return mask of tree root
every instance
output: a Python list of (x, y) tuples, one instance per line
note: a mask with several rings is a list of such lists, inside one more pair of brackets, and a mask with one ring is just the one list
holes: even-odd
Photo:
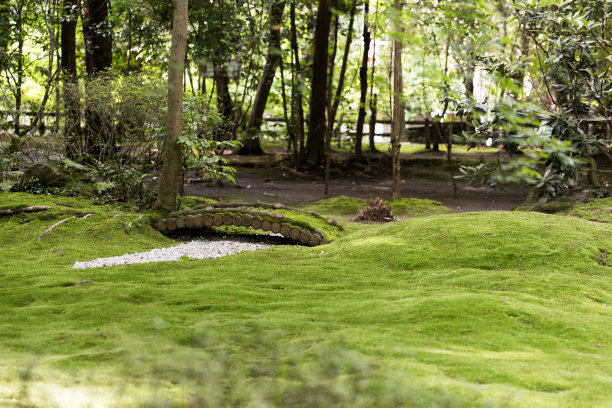
[(39, 235), (38, 240), (42, 239), (42, 238), (53, 230), (60, 225), (75, 217), (70, 217), (65, 219), (64, 219), (56, 223)]
[(16, 208), (12, 208), (1, 210), (0, 211), (0, 216), (8, 216), (17, 214), (22, 213), (27, 213), (44, 211), (48, 210), (55, 209), (54, 207), (44, 206), (30, 206), (28, 207)]

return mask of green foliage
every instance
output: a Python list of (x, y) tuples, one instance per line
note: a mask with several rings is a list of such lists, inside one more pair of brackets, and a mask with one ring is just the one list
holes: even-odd
[(210, 108), (210, 103), (205, 97), (195, 96), (187, 98), (184, 104), (183, 125), (183, 132), (178, 141), (183, 151), (183, 166), (185, 170), (193, 169), (202, 171), (204, 178), (220, 181), (225, 180), (234, 182), (235, 169), (229, 165), (229, 160), (222, 156), (226, 150), (232, 150), (240, 147), (240, 143), (236, 141), (217, 141), (213, 139), (215, 130), (221, 125), (223, 118), (215, 111)]
[(123, 163), (119, 161), (108, 160), (103, 162), (91, 158), (92, 163), (89, 167), (89, 176), (95, 183), (95, 191), (102, 200), (109, 201), (113, 201), (130, 202), (142, 208), (149, 208), (153, 205), (157, 195), (157, 188), (152, 173), (143, 172), (143, 168), (133, 163)]
[[(524, 35), (523, 42), (532, 41), (535, 45), (535, 53), (529, 62), (526, 57), (498, 59), (489, 57), (481, 59), (488, 71), (508, 94), (491, 108), (475, 106), (463, 110), (473, 115), (475, 132), (464, 133), (464, 137), (470, 144), (481, 144), (488, 140), (490, 144), (502, 144), (509, 153), (524, 152), (523, 156), (513, 163), (499, 166), (477, 166), (463, 169), (464, 176), (473, 180), (486, 181), (496, 187), (512, 182), (525, 182), (534, 185), (534, 199), (544, 196), (561, 196), (579, 182), (579, 176), (591, 173), (589, 178), (596, 189), (600, 185), (593, 158), (596, 153), (607, 152), (607, 130), (590, 120), (609, 117), (609, 104), (612, 85), (607, 74), (612, 64), (609, 60), (608, 47), (612, 44), (608, 35), (600, 29), (612, 12), (605, 1), (582, 1), (554, 3), (527, 1), (514, 2), (514, 13)], [(540, 82), (534, 84), (540, 100), (539, 106), (526, 102), (518, 102), (515, 97), (522, 93), (523, 82), (527, 73)], [(605, 185), (601, 194), (606, 194)]]

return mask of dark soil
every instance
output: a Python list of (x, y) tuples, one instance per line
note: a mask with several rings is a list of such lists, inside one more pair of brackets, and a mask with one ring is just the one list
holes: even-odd
[[(280, 166), (275, 156), (245, 157), (229, 159), (237, 169), (236, 184), (225, 183), (221, 185), (205, 182), (193, 175), (188, 179), (189, 183), (185, 185), (185, 194), (224, 200), (262, 201), (290, 205), (296, 205), (325, 198), (323, 194), (324, 181), (322, 176), (295, 172), (289, 168)], [(421, 158), (407, 162), (402, 171), (403, 179), (401, 190), (402, 197), (407, 197), (438, 200), (455, 212), (506, 210), (522, 205), (526, 200), (530, 190), (526, 187), (501, 190), (492, 190), (486, 187), (471, 186), (464, 182), (458, 181), (457, 195), (454, 196), (452, 183), (446, 162), (441, 158), (429, 158), (425, 160)], [(381, 175), (380, 166), (374, 165), (349, 168), (342, 164), (341, 171), (332, 172), (330, 187), (330, 196), (344, 196), (362, 199), (378, 198), (386, 199), (390, 198), (392, 181), (390, 176)]]

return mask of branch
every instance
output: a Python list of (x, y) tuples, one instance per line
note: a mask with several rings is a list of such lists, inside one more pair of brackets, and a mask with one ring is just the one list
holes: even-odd
[(0, 216), (7, 216), (22, 213), (27, 213), (44, 211), (52, 209), (56, 209), (54, 207), (44, 206), (30, 206), (28, 207), (18, 208), (12, 209), (12, 208), (1, 210), (0, 211)]
[(65, 219), (64, 219), (56, 223), (39, 235), (38, 240), (39, 240), (49, 233), (57, 227), (75, 217), (70, 217)]

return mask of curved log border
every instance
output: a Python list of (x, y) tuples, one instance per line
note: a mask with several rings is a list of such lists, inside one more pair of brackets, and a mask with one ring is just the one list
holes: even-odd
[(235, 209), (237, 208), (253, 210), (259, 209), (268, 210), (275, 210), (284, 209), (302, 213), (321, 219), (338, 228), (342, 231), (344, 231), (344, 227), (335, 220), (326, 218), (317, 213), (283, 205), (279, 203), (272, 204), (259, 201), (257, 201), (250, 203), (228, 203), (218, 202), (214, 204), (204, 205), (194, 207), (193, 210), (200, 210), (213, 211), (216, 209)]
[(183, 229), (211, 229), (222, 226), (236, 226), (262, 230), (280, 234), (304, 245), (316, 246), (330, 243), (325, 237), (324, 233), (303, 222), (291, 220), (282, 214), (251, 209), (243, 207), (231, 207), (227, 206), (217, 209), (208, 205), (206, 208), (180, 211), (171, 213), (165, 218), (158, 220), (155, 224), (155, 228), (162, 233), (167, 233)]

